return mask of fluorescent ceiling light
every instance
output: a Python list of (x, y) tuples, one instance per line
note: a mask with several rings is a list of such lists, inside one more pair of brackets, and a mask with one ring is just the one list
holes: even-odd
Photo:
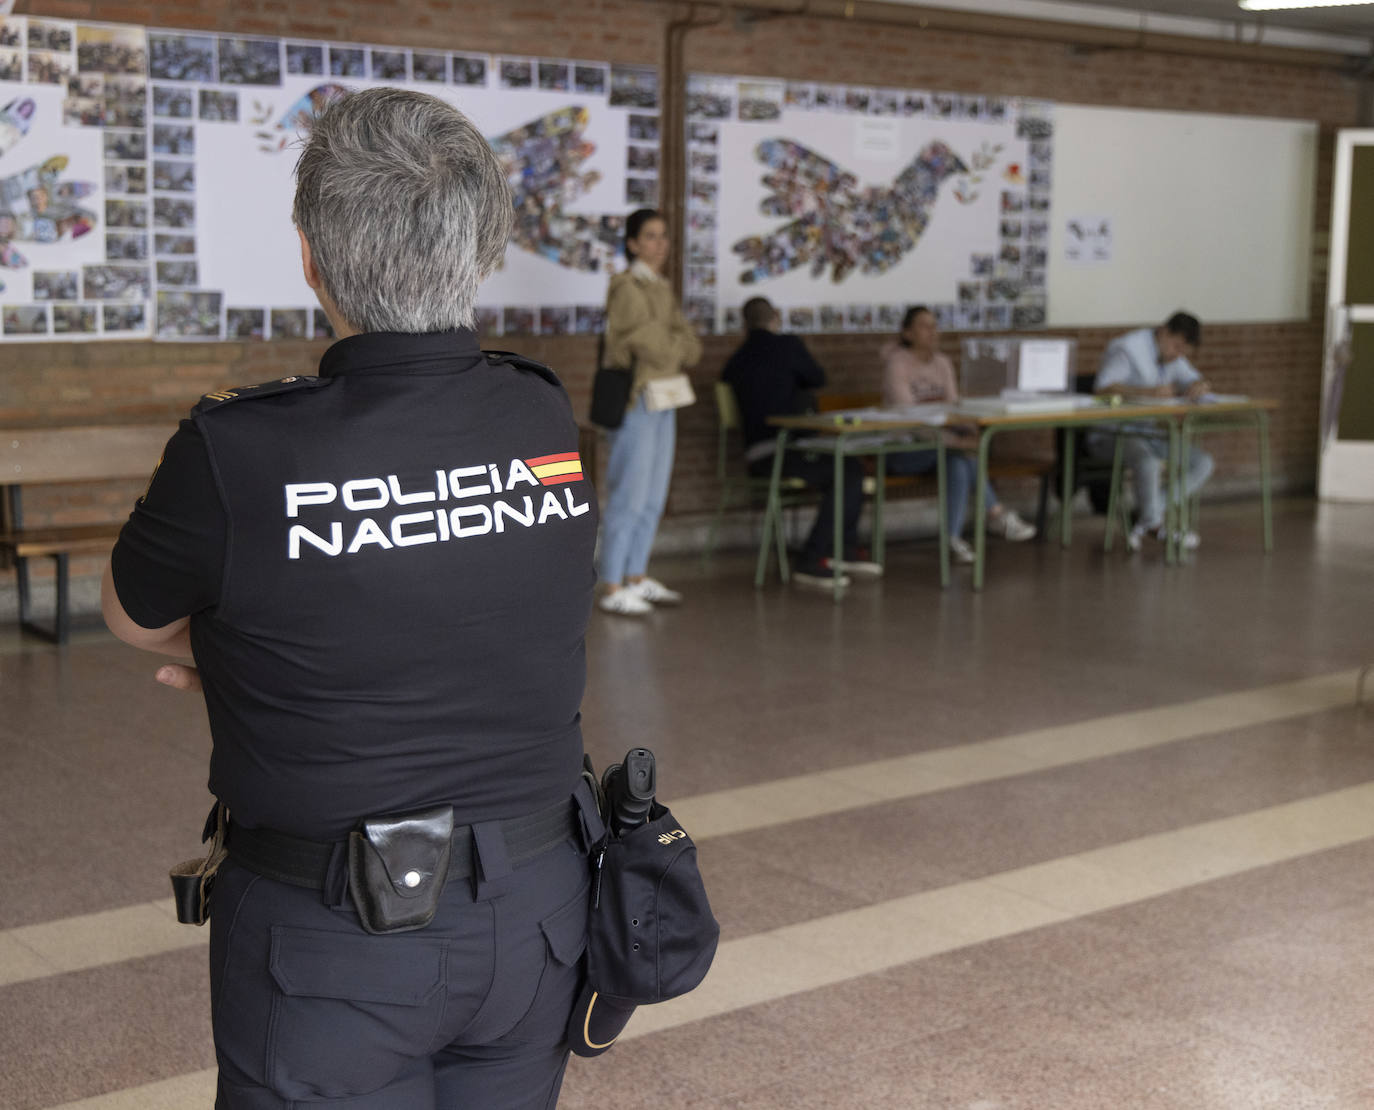
[(1239, 0), (1239, 6), (1244, 9), (1254, 11), (1301, 9), (1352, 6), (1370, 6), (1374, 0)]

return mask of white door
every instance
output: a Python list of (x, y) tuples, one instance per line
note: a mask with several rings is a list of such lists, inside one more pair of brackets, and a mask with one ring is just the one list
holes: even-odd
[(1331, 500), (1374, 501), (1374, 130), (1363, 129), (1338, 132), (1334, 178), (1320, 440), (1319, 497)]

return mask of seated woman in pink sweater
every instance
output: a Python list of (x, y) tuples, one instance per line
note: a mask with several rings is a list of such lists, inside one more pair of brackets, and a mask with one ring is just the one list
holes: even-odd
[[(938, 350), (939, 329), (934, 315), (926, 306), (914, 306), (906, 312), (898, 339), (886, 345), (881, 352), (883, 367), (883, 398), (885, 407), (904, 407), (919, 404), (956, 402), (959, 394), (951, 361)], [(958, 562), (973, 563), (975, 553), (961, 535), (976, 472), (975, 460), (961, 451), (947, 452), (946, 501), (951, 553)], [(1013, 542), (1029, 540), (1037, 533), (1034, 527), (999, 502), (990, 484), (984, 488), (989, 528)], [(933, 471), (937, 465), (935, 449), (930, 448), (889, 456), (887, 471), (894, 474), (919, 474)], [(977, 445), (967, 433), (953, 430), (946, 433), (949, 446), (971, 448)]]

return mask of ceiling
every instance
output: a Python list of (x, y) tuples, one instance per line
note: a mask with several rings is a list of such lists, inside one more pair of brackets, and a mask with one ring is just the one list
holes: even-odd
[(1080, 4), (1128, 12), (1165, 14), (1215, 20), (1238, 21), (1244, 24), (1248, 40), (1254, 27), (1270, 27), (1364, 36), (1374, 35), (1374, 3), (1319, 9), (1265, 12), (1250, 12), (1240, 8), (1235, 0), (1115, 0), (1075, 0)]

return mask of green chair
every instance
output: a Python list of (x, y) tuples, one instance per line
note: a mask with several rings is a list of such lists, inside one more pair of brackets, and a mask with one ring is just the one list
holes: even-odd
[[(725, 513), (732, 508), (751, 505), (761, 509), (766, 506), (770, 482), (769, 476), (755, 477), (740, 465), (737, 455), (739, 444), (731, 445), (732, 433), (738, 437), (743, 426), (737, 400), (729, 383), (717, 381), (713, 386), (718, 418), (718, 436), (716, 474), (720, 487), (720, 499), (709, 529), (703, 553), (703, 560), (709, 559), (714, 549)], [(781, 506), (785, 509), (813, 500), (815, 494), (800, 479), (783, 477), (780, 490)], [(779, 528), (778, 543), (781, 548), (785, 541)]]

